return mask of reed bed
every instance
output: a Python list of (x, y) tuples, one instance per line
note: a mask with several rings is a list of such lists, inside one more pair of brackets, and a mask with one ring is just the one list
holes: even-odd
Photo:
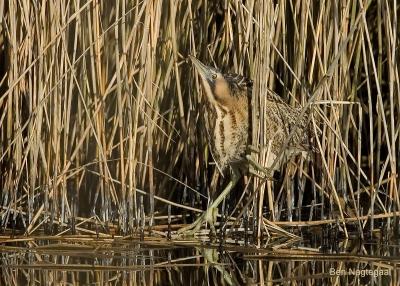
[(1, 197), (0, 216), (2, 230), (20, 230), (28, 236), (40, 230), (53, 234), (102, 232), (129, 235), (145, 230), (156, 235), (191, 221), (194, 215), (205, 209), (210, 198), (226, 184), (227, 177), (219, 174), (209, 153), (203, 126), (204, 100), (197, 76), (187, 59), (187, 55), (195, 55), (204, 62), (215, 64), (223, 70), (244, 74), (254, 80), (252, 104), (252, 143), (258, 150), (254, 158), (264, 166), (269, 151), (265, 135), (265, 93), (276, 93), (293, 106), (313, 111), (312, 121), (318, 137), (315, 143), (318, 151), (307, 160), (299, 158), (282, 167), (279, 180), (267, 183), (250, 175), (226, 202), (221, 221), (230, 221), (231, 229), (248, 227), (256, 237), (293, 232), (295, 226), (320, 225), (337, 225), (346, 237), (351, 230), (363, 237), (381, 231), (388, 237), (398, 234), (399, 197), (400, 91), (398, 64), (398, 3), (390, 1), (239, 1), (176, 0), (164, 1), (39, 1), (12, 0), (0, 3), (0, 174)]

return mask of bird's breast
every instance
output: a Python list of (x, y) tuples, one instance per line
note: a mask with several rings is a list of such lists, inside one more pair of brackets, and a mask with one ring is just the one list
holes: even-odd
[(216, 120), (213, 140), (214, 138), (214, 150), (219, 166), (223, 169), (227, 167), (231, 163), (242, 160), (245, 152), (248, 139), (248, 114), (247, 110), (240, 110), (224, 108), (217, 108), (216, 113)]

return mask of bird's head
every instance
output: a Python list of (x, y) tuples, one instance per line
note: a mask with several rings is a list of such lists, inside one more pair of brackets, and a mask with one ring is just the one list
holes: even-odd
[(219, 69), (208, 66), (205, 65), (196, 58), (190, 55), (190, 58), (194, 65), (201, 78), (204, 89), (208, 99), (212, 104), (218, 104), (223, 106), (228, 107), (234, 102), (241, 98), (251, 96), (252, 86), (252, 81), (240, 75), (227, 73), (227, 74), (222, 73)]

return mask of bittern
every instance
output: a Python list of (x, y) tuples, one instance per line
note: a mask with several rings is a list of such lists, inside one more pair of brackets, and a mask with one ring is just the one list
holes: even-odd
[[(250, 128), (252, 88), (252, 81), (241, 75), (229, 73), (222, 73), (219, 69), (207, 66), (194, 57), (190, 56), (192, 63), (200, 76), (207, 102), (206, 126), (209, 144), (214, 158), (220, 170), (231, 169), (231, 179), (227, 186), (202, 215), (192, 224), (179, 230), (178, 233), (194, 233), (205, 221), (210, 222), (211, 228), (216, 218), (216, 210), (219, 205), (237, 183), (244, 171), (248, 170), (249, 164), (259, 170), (264, 171), (265, 178), (270, 179), (273, 171), (278, 169), (284, 158), (295, 155), (308, 149), (310, 136), (312, 132), (306, 116), (300, 117), (301, 109), (294, 108), (285, 103), (278, 95), (266, 94), (265, 130), (266, 140), (270, 142), (268, 161), (266, 167), (259, 166), (249, 155), (247, 151), (250, 146)], [(289, 140), (286, 148), (284, 143), (290, 134)], [(280, 150), (285, 147), (284, 153)], [(275, 160), (281, 161), (278, 165)]]

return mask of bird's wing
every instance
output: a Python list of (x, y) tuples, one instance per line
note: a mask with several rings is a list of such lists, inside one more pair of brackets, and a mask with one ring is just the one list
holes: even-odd
[(284, 105), (290, 107), (283, 99), (272, 91), (271, 90), (268, 90), (267, 94), (266, 92), (266, 100), (267, 100), (271, 102), (275, 102), (275, 103)]
[(268, 141), (271, 141), (272, 145), (272, 151), (275, 155), (279, 153), (286, 139), (289, 134), (292, 134), (287, 147), (286, 148), (293, 150), (297, 152), (311, 150), (309, 138), (312, 136), (307, 114), (301, 117), (301, 109), (296, 109), (290, 106), (277, 96), (273, 96), (272, 100), (268, 100), (266, 106), (266, 136)]

